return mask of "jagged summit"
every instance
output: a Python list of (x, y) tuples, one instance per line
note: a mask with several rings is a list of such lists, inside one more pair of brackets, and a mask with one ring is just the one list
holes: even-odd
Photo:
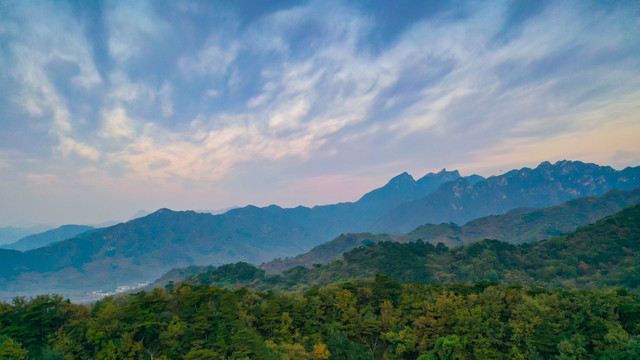
[(455, 183), (445, 183), (436, 191), (418, 199), (400, 205), (381, 219), (375, 230), (396, 233), (406, 232), (424, 223), (454, 222), (460, 224), (482, 216), (502, 214), (516, 207), (542, 207), (556, 205), (574, 198), (585, 196), (598, 196), (612, 189), (631, 190), (640, 184), (640, 167), (630, 168), (618, 171), (610, 167), (576, 161), (563, 160), (552, 164), (548, 161), (542, 162), (534, 169), (525, 167), (509, 171), (502, 175), (489, 177), (483, 181), (459, 180)]

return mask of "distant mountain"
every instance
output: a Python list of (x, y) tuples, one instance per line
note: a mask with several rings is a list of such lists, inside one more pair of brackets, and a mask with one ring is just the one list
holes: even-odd
[(427, 223), (437, 224), (450, 222), (461, 224), (482, 216), (503, 214), (514, 208), (523, 207), (544, 207), (556, 205), (578, 197), (600, 195), (612, 189), (629, 190), (640, 186), (640, 167), (627, 168), (619, 172), (610, 167), (584, 163), (577, 161), (561, 161), (554, 164), (544, 162), (534, 169), (526, 168), (510, 171), (503, 175), (491, 177), (485, 180), (473, 183), (465, 179), (461, 179), (443, 184), (438, 190), (419, 199), (409, 201), (399, 205), (384, 214), (369, 231), (393, 233), (403, 233)]
[(262, 262), (283, 253), (289, 254), (299, 252), (310, 245), (309, 241), (313, 236), (286, 217), (254, 207), (233, 210), (223, 215), (202, 214), (191, 211), (179, 212), (163, 209), (144, 217), (93, 232), (83, 237), (66, 240), (47, 247), (21, 252), (10, 250), (0, 250), (0, 296), (4, 298), (17, 294), (31, 294), (56, 291), (78, 296), (81, 290), (113, 290), (122, 285), (129, 285), (154, 279), (173, 267), (195, 264), (218, 264), (234, 261)]
[(139, 218), (144, 217), (152, 213), (152, 212), (142, 209), (140, 210), (139, 210), (129, 219), (131, 220)]
[(240, 207), (237, 206), (233, 206), (225, 208), (216, 210), (206, 209), (198, 209), (195, 211), (199, 212), (204, 213), (209, 213), (215, 215), (223, 214), (230, 210), (236, 209)]
[(585, 197), (572, 200), (557, 206), (538, 209), (532, 208), (518, 208), (502, 215), (478, 218), (461, 227), (453, 223), (445, 224), (425, 224), (408, 233), (402, 235), (359, 233), (342, 235), (329, 242), (317, 246), (308, 252), (288, 259), (276, 259), (259, 266), (268, 273), (280, 273), (288, 269), (298, 266), (310, 267), (315, 264), (325, 264), (340, 257), (344, 253), (358, 247), (374, 242), (386, 241), (405, 242), (420, 240), (434, 244), (441, 242), (448, 246), (457, 246), (485, 239), (495, 239), (514, 244), (518, 244), (546, 239), (573, 230), (577, 227), (590, 224), (606, 216), (611, 215), (625, 207), (640, 203), (640, 187), (629, 191), (613, 190), (599, 197)]
[[(384, 186), (366, 194), (354, 203), (341, 203), (333, 205), (316, 206), (312, 208), (302, 207), (302, 206), (290, 209), (282, 209), (274, 206), (267, 208), (273, 211), (280, 211), (285, 213), (297, 222), (309, 228), (313, 233), (317, 233), (325, 241), (345, 232), (352, 232), (367, 231), (385, 214), (397, 206), (408, 201), (422, 197), (438, 189), (441, 185), (455, 180), (468, 178), (462, 178), (457, 170), (449, 171), (443, 170), (437, 173), (429, 173), (416, 181), (412, 176), (405, 172), (393, 178)], [(475, 179), (480, 176), (474, 175), (471, 179)]]
[(79, 225), (64, 225), (57, 228), (40, 233), (27, 236), (15, 242), (0, 246), (1, 249), (9, 249), (25, 251), (49, 245), (56, 242), (75, 237), (83, 233), (93, 230), (95, 229), (91, 226)]
[(320, 265), (310, 269), (299, 267), (291, 269), (280, 275), (268, 275), (262, 270), (244, 263), (226, 265), (188, 278), (183, 282), (187, 283), (237, 287), (246, 286), (261, 290), (274, 289), (303, 290), (313, 286), (321, 286), (344, 280), (360, 278), (372, 278), (377, 274), (384, 274), (403, 282), (444, 283), (470, 283), (485, 281), (548, 287), (587, 288), (622, 287), (640, 295), (640, 205), (634, 205), (610, 216), (566, 234), (547, 240), (519, 245), (510, 244), (496, 240), (485, 240), (449, 249), (441, 243), (437, 246), (420, 241), (407, 243), (389, 242), (372, 243), (345, 253), (343, 257), (326, 265)]
[(82, 238), (69, 239), (45, 248), (23, 252), (0, 251), (0, 272), (0, 297), (4, 298), (32, 293), (57, 292), (70, 296), (84, 296), (87, 291), (112, 291), (123, 285), (131, 286), (154, 279), (174, 267), (193, 265), (216, 265), (238, 261), (261, 263), (277, 257), (297, 255), (341, 233), (365, 229), (390, 208), (416, 196), (422, 196), (443, 183), (461, 177), (457, 171), (448, 172), (444, 170), (436, 174), (428, 174), (417, 182), (407, 174), (396, 177), (382, 188), (365, 195), (359, 202), (322, 206), (284, 209), (274, 205), (263, 208), (252, 206), (233, 209), (218, 215), (204, 214), (191, 211), (179, 212), (163, 209), (147, 216), (98, 230)]
[(546, 239), (571, 231), (580, 226), (591, 224), (597, 220), (615, 213), (628, 206), (640, 203), (640, 187), (629, 191), (613, 190), (599, 197), (584, 197), (572, 200), (556, 206), (537, 209), (518, 208), (501, 215), (489, 216), (473, 220), (462, 226), (451, 224), (433, 225), (427, 224), (419, 227), (407, 234), (408, 238), (419, 239), (435, 244), (442, 242), (448, 245), (455, 245), (466, 244), (483, 239), (495, 239), (514, 244), (519, 244)]
[(443, 171), (425, 176), (417, 181), (407, 174), (397, 176), (384, 186), (365, 195), (354, 203), (284, 209), (274, 205), (262, 208), (251, 206), (231, 210), (219, 215), (202, 214), (191, 211), (179, 212), (163, 209), (147, 216), (99, 230), (81, 238), (68, 239), (47, 247), (23, 252), (0, 251), (0, 298), (46, 292), (56, 292), (71, 296), (85, 291), (112, 291), (119, 287), (131, 286), (154, 279), (172, 268), (191, 265), (218, 265), (231, 262), (244, 261), (257, 264), (279, 257), (295, 256), (341, 234), (386, 229), (400, 229), (415, 221), (421, 225), (434, 218), (455, 219), (475, 218), (477, 214), (503, 213), (510, 209), (564, 201), (585, 194), (594, 195), (618, 186), (627, 188), (640, 185), (640, 167), (617, 172), (610, 168), (576, 162), (561, 162), (554, 165), (544, 163), (534, 170), (528, 169), (516, 170), (501, 176), (483, 180), (476, 176), (461, 178), (457, 171)]
[(51, 227), (43, 225), (37, 225), (39, 226), (28, 227), (30, 228), (13, 227), (9, 226), (9, 227), (0, 228), (0, 244), (6, 244), (14, 242), (26, 236), (42, 232), (51, 229)]
[[(393, 178), (383, 187), (372, 191), (364, 195), (354, 206), (364, 209), (370, 209), (372, 206), (386, 210), (390, 206), (422, 197), (436, 190), (442, 184), (462, 178), (457, 170), (449, 172), (444, 169), (438, 173), (430, 173), (416, 181), (412, 176), (405, 172)], [(473, 179), (479, 176), (475, 174)]]

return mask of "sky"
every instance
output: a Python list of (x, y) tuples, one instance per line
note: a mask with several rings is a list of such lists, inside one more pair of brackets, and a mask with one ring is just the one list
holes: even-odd
[(106, 1), (0, 1), (0, 226), (87, 224), (126, 219), (141, 209), (220, 209), (233, 206), (278, 204), (285, 207), (353, 201), (405, 170), (417, 179), (432, 171), (459, 169), (462, 174), (496, 175), (513, 168), (534, 167), (542, 161), (577, 160), (620, 168), (640, 165), (640, 4), (636, 1)]

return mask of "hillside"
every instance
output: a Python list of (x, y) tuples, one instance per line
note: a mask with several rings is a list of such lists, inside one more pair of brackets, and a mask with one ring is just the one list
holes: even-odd
[(222, 289), (210, 286), (181, 285), (176, 287), (105, 298), (90, 306), (70, 303), (56, 295), (44, 295), (29, 299), (21, 299), (12, 304), (0, 303), (0, 357), (13, 360), (40, 359), (131, 359), (137, 360), (162, 359), (209, 360), (213, 359), (306, 360), (352, 359), (356, 360), (387, 359), (425, 360), (432, 359), (599, 359), (636, 360), (640, 354), (640, 298), (623, 290), (574, 290), (534, 288), (518, 285), (505, 286), (484, 282), (474, 284), (432, 285), (399, 283), (382, 274), (373, 279), (353, 281), (312, 288), (302, 293)]
[(485, 240), (449, 249), (441, 243), (437, 246), (420, 241), (406, 243), (388, 242), (372, 243), (345, 253), (341, 259), (310, 269), (299, 267), (288, 270), (281, 275), (266, 275), (264, 270), (255, 271), (251, 278), (235, 279), (226, 274), (235, 274), (234, 268), (249, 266), (245, 264), (230, 264), (186, 279), (187, 283), (245, 286), (261, 289), (279, 288), (293, 290), (325, 285), (338, 281), (356, 278), (370, 278), (379, 272), (402, 282), (445, 283), (490, 281), (552, 287), (580, 288), (621, 287), (640, 293), (640, 205), (634, 205), (610, 216), (566, 234), (544, 241), (515, 245), (495, 240)]
[(71, 238), (95, 229), (91, 226), (79, 225), (64, 225), (57, 228), (40, 233), (27, 236), (15, 242), (0, 246), (1, 249), (9, 249), (25, 251), (49, 245), (56, 242)]
[(344, 258), (311, 270), (298, 267), (280, 276), (266, 276), (264, 271), (246, 263), (229, 264), (191, 277), (188, 282), (115, 297), (107, 297), (90, 306), (74, 304), (57, 295), (41, 295), (30, 299), (18, 298), (11, 304), (0, 301), (0, 356), (12, 359), (91, 359), (110, 358), (127, 359), (168, 358), (205, 359), (247, 357), (259, 359), (333, 359), (446, 359), (489, 358), (562, 359), (576, 357), (608, 359), (636, 359), (640, 352), (640, 256), (640, 205), (635, 205), (575, 231), (549, 240), (519, 245), (508, 244), (495, 240), (485, 240), (451, 249), (419, 241), (407, 243), (387, 242), (372, 243), (346, 253)]
[(546, 239), (573, 230), (579, 226), (590, 224), (604, 217), (615, 213), (623, 208), (640, 202), (640, 187), (629, 191), (613, 190), (599, 197), (585, 197), (569, 201), (560, 205), (541, 209), (519, 208), (502, 215), (484, 217), (471, 221), (463, 226), (452, 224), (425, 224), (408, 233), (401, 235), (359, 233), (342, 235), (331, 241), (318, 246), (306, 253), (287, 259), (276, 259), (259, 266), (268, 273), (275, 274), (297, 266), (310, 267), (314, 264), (325, 264), (340, 257), (343, 253), (371, 242), (389, 241), (404, 242), (420, 240), (434, 244), (441, 242), (448, 246), (455, 246), (485, 239), (495, 239), (514, 244), (518, 244)]
[(162, 209), (148, 216), (96, 231), (83, 237), (66, 240), (47, 247), (21, 252), (10, 250), (0, 250), (0, 281), (2, 298), (11, 298), (14, 294), (26, 295), (36, 293), (60, 291), (77, 296), (88, 291), (113, 290), (119, 286), (133, 284), (156, 278), (171, 268), (196, 264), (218, 264), (231, 261), (242, 261), (260, 262), (283, 253), (299, 252), (312, 244), (303, 242), (314, 237), (286, 217), (253, 207), (217, 216), (192, 212), (176, 212), (166, 209)]
[(424, 197), (401, 204), (386, 213), (369, 231), (384, 232), (398, 234), (407, 232), (423, 224), (455, 223), (462, 224), (479, 217), (503, 214), (512, 209), (522, 207), (546, 207), (560, 204), (575, 198), (587, 196), (598, 196), (612, 189), (629, 190), (640, 186), (640, 167), (627, 168), (619, 172), (610, 167), (584, 163), (577, 161), (561, 161), (554, 164), (544, 162), (534, 169), (526, 168), (515, 170), (474, 183), (461, 179), (443, 184), (438, 190)]

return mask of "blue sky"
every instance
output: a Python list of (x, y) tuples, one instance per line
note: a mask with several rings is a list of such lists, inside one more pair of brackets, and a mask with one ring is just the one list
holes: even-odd
[(140, 209), (218, 209), (236, 205), (311, 205), (354, 200), (404, 170), (417, 177), (444, 167), (486, 176), (548, 160), (581, 160), (621, 168), (640, 164), (640, 8), (635, 1), (534, 1), (526, 2), (498, 1), (280, 1), (104, 1), (0, 1), (0, 225), (90, 223), (128, 218)]

